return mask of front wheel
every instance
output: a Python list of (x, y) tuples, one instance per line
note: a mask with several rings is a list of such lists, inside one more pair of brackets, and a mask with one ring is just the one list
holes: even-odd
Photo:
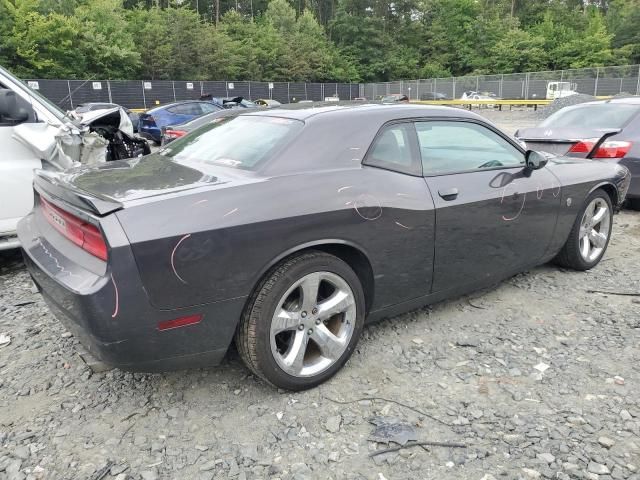
[(318, 385), (333, 376), (351, 356), (363, 328), (365, 305), (363, 289), (357, 275), (345, 262), (334, 256), (321, 252), (313, 251), (296, 256), (284, 261), (267, 274), (250, 299), (241, 320), (235, 339), (241, 357), (252, 372), (275, 386), (289, 390), (304, 390)]
[(568, 239), (556, 258), (556, 262), (565, 267), (580, 270), (589, 270), (598, 264), (607, 248), (611, 235), (613, 219), (612, 214), (613, 210), (611, 199), (605, 191), (598, 189), (588, 196), (582, 209), (577, 217)]

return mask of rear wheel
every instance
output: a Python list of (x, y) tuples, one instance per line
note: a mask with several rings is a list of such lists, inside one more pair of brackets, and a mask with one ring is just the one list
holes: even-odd
[(557, 264), (578, 270), (589, 270), (599, 263), (608, 245), (612, 231), (613, 211), (610, 197), (605, 191), (598, 189), (588, 196), (582, 209), (577, 217), (566, 243), (556, 258)]
[(254, 373), (277, 387), (292, 390), (301, 390), (313, 387), (327, 380), (341, 368), (351, 355), (359, 338), (364, 322), (365, 303), (363, 290), (357, 275), (346, 263), (334, 256), (321, 252), (308, 252), (286, 260), (272, 270), (260, 284), (251, 298), (241, 320), (236, 336), (236, 344), (243, 360)]

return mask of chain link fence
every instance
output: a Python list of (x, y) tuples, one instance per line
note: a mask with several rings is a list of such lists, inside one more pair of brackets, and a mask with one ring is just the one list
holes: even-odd
[(352, 100), (360, 96), (373, 101), (386, 95), (400, 93), (408, 96), (411, 100), (454, 99), (460, 98), (466, 92), (478, 92), (484, 94), (491, 94), (503, 99), (524, 99), (531, 100), (547, 98), (552, 83), (556, 83), (556, 88), (597, 96), (610, 96), (622, 93), (640, 95), (640, 65), (631, 65), (554, 71), (425, 79), (360, 84), (352, 83), (328, 83), (225, 81), (182, 81), (160, 80), (143, 81), (119, 80), (27, 80), (28, 84), (67, 111), (87, 102), (102, 102), (115, 103), (130, 108), (150, 109), (155, 106), (181, 100), (197, 99), (206, 94), (216, 97), (234, 97), (241, 96), (248, 99), (274, 99), (284, 104), (304, 100), (322, 101), (327, 97), (337, 97), (343, 100)]
[(119, 80), (62, 80), (35, 79), (27, 81), (28, 85), (65, 110), (72, 110), (80, 104), (89, 102), (114, 103), (133, 109), (149, 109), (159, 105), (181, 100), (198, 99), (203, 95), (209, 94), (215, 97), (242, 97), (248, 99), (274, 99), (284, 104), (304, 100), (322, 101), (327, 97), (338, 97), (342, 100), (350, 100), (359, 96), (361, 87), (358, 83), (316, 83), (228, 81), (179, 81), (163, 80), (141, 81)]
[(458, 99), (466, 92), (474, 91), (483, 94), (491, 94), (503, 99), (524, 100), (546, 99), (550, 83), (559, 82), (563, 84), (561, 89), (596, 96), (611, 96), (622, 93), (640, 95), (640, 65), (605, 67), (554, 71), (507, 74), (425, 79), (362, 84), (360, 94), (368, 99), (377, 99), (385, 95), (400, 93), (406, 95), (412, 100), (433, 100), (437, 93), (440, 100), (443, 96), (449, 99)]

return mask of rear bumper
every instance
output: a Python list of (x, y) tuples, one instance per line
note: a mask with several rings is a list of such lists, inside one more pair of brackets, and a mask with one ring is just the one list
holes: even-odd
[(161, 142), (161, 130), (156, 127), (150, 127), (139, 125), (138, 128), (138, 135), (148, 140), (151, 140), (157, 142)]
[[(40, 231), (36, 212), (32, 213), (19, 223), (18, 232), (27, 268), (53, 314), (82, 344), (90, 353), (106, 364), (130, 371), (158, 371), (217, 364), (222, 360), (232, 339), (245, 299), (241, 298), (194, 307), (171, 310), (158, 310), (150, 304), (141, 282), (130, 248), (122, 246), (110, 251), (111, 262), (122, 267), (108, 269), (102, 274), (94, 273), (73, 262), (56, 247), (57, 241), (48, 241), (50, 231), (44, 237)], [(198, 324), (162, 331), (158, 330), (158, 322), (197, 314), (204, 315)]]

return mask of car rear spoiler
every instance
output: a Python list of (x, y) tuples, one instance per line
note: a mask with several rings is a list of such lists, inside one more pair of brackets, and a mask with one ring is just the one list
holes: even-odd
[(65, 174), (62, 174), (39, 169), (35, 170), (34, 183), (34, 188), (38, 193), (56, 197), (78, 208), (92, 213), (99, 216), (103, 216), (119, 210), (123, 208), (123, 204), (108, 198), (103, 198), (97, 195), (88, 193), (76, 188), (71, 184), (64, 180)]
[(567, 128), (536, 127), (520, 129), (514, 134), (518, 139), (526, 141), (531, 141), (555, 143), (556, 142), (561, 143), (576, 142), (588, 139), (598, 139), (602, 140), (607, 137), (619, 133), (623, 129), (601, 129)]
[(526, 142), (557, 143), (576, 143), (586, 141), (593, 141), (593, 148), (586, 154), (585, 158), (591, 158), (606, 139), (621, 132), (621, 128), (613, 129), (556, 128), (544, 127), (536, 127), (534, 128), (528, 128), (517, 130), (514, 136), (519, 140)]

